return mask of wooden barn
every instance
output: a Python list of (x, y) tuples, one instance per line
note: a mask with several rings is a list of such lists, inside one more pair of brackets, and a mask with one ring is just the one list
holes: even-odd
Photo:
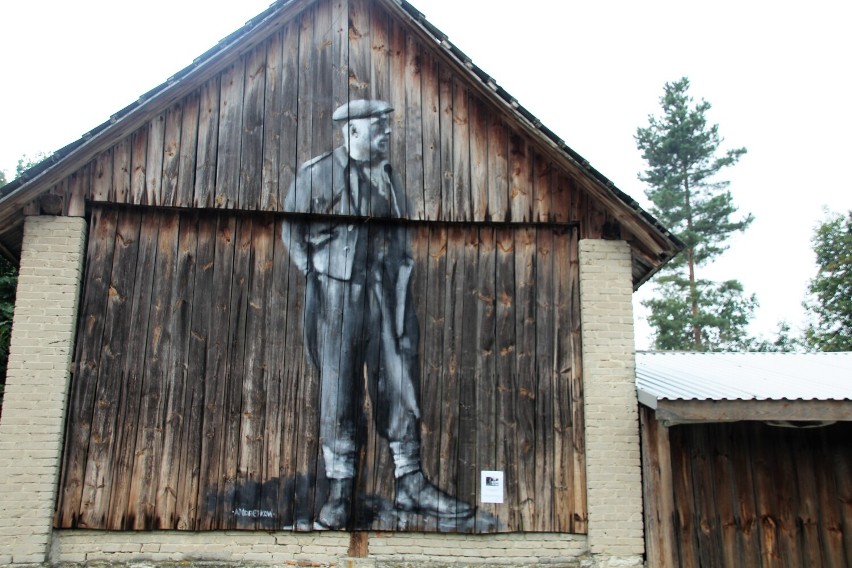
[(631, 293), (679, 250), (681, 244), (478, 68), (410, 4), (392, 0), (290, 0), (277, 2), (175, 76), (0, 190), (0, 251), (21, 266), (0, 440), (0, 564), (209, 561), (227, 564), (391, 564), (399, 562), (575, 565), (580, 561), (640, 566), (644, 552)]
[(662, 567), (852, 567), (852, 353), (680, 353), (637, 353), (637, 386), (641, 409), (647, 552), (648, 565)]

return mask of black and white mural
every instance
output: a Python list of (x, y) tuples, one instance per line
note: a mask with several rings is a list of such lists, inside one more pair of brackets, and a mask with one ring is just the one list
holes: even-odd
[[(304, 339), (309, 361), (320, 377), (320, 442), (330, 491), (315, 521), (315, 528), (338, 529), (349, 526), (359, 450), (356, 423), (365, 382), (373, 406), (376, 429), (388, 443), (393, 459), (396, 484), (394, 510), (452, 518), (454, 523), (473, 517), (474, 507), (440, 490), (425, 477), (421, 466), (418, 391), (418, 322), (411, 296), (410, 280), (414, 264), (405, 226), (388, 220), (403, 220), (406, 206), (402, 182), (389, 162), (391, 105), (385, 101), (362, 99), (349, 102), (335, 110), (331, 118), (342, 131), (344, 144), (303, 164), (286, 198), (285, 211), (326, 218), (284, 223), (282, 235), (292, 260), (306, 276)], [(341, 222), (335, 216), (350, 216)]]

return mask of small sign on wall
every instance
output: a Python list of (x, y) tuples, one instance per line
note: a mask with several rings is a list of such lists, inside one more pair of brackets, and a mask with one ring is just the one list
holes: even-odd
[(493, 503), (502, 504), (504, 500), (504, 472), (500, 471), (481, 471), (481, 503)]

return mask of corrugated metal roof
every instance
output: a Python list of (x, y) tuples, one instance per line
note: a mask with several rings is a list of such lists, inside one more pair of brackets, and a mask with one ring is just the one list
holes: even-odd
[(655, 409), (658, 400), (827, 400), (852, 401), (852, 352), (830, 353), (702, 353), (680, 352), (638, 352), (636, 359), (636, 385), (640, 402)]

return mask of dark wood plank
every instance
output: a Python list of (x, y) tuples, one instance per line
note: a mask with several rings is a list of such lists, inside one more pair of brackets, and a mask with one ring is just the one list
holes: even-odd
[(109, 276), (114, 247), (115, 215), (97, 210), (92, 217), (92, 226), (86, 262), (86, 291), (81, 304), (75, 358), (76, 365), (67, 418), (76, 426), (69, 434), (65, 446), (58, 507), (57, 524), (61, 527), (72, 527), (96, 521), (91, 511), (91, 502), (97, 487), (97, 471), (90, 471), (87, 465), (90, 445), (91, 452), (99, 456), (104, 443), (104, 433), (93, 414), (97, 405), (98, 379), (102, 354), (100, 347), (103, 335), (109, 291)]
[[(349, 101), (349, 45), (350, 41), (349, 30), (349, 0), (330, 0), (330, 28), (332, 44), (330, 48), (331, 74), (331, 107), (332, 112)], [(343, 141), (343, 135), (338, 125), (332, 124), (332, 138), (331, 147), (335, 148), (341, 145)]]
[(714, 461), (712, 457), (713, 450), (711, 439), (712, 425), (703, 424), (690, 427), (691, 433), (690, 437), (692, 486), (695, 514), (695, 530), (698, 546), (698, 557), (701, 566), (717, 566), (722, 564), (722, 545), (716, 509), (716, 484), (717, 480), (713, 467)]
[(228, 66), (221, 74), (218, 129), (218, 146), (216, 163), (215, 196), (212, 205), (217, 208), (231, 209), (237, 206), (241, 167), (240, 163), (241, 153), (243, 118), (243, 101), (245, 90), (245, 75), (247, 55), (245, 55), (236, 62)]
[[(304, 11), (300, 16), (301, 25), (299, 33), (298, 58), (298, 67), (299, 71), (297, 105), (297, 119), (296, 172), (306, 162), (315, 156), (312, 140), (314, 130), (321, 126), (313, 124), (313, 105), (316, 98), (315, 87), (316, 63), (315, 58), (314, 18), (316, 7)], [(307, 201), (302, 197), (294, 195), (293, 203), (303, 203)], [(298, 184), (295, 189), (302, 191)]]
[(533, 218), (533, 193), (534, 149), (532, 143), (516, 132), (509, 131), (509, 187), (510, 213), (512, 222), (530, 222)]
[(422, 220), (427, 218), (424, 190), (424, 151), (421, 90), (422, 68), (423, 62), (421, 45), (412, 34), (406, 34), (405, 43), (405, 58), (404, 79), (405, 103), (404, 109), (405, 119), (405, 185), (410, 209), (407, 216), (412, 219)]
[(489, 210), (489, 188), (488, 184), (489, 148), (489, 126), (490, 118), (488, 106), (478, 97), (471, 95), (469, 113), (470, 111), (470, 190), (472, 202), (472, 212), (473, 220), (478, 222), (490, 221), (493, 212)]
[(752, 459), (752, 453), (753, 441), (750, 436), (751, 428), (744, 425), (733, 430), (731, 452), (735, 483), (734, 488), (734, 498), (737, 505), (736, 517), (738, 532), (738, 550), (740, 554), (740, 566), (760, 566), (760, 520), (757, 515), (756, 495), (754, 489), (754, 471)]
[[(183, 431), (183, 442), (180, 449), (181, 476), (177, 494), (177, 530), (198, 530), (205, 512), (207, 486), (201, 479), (209, 479), (208, 471), (201, 466), (206, 465), (203, 459), (205, 449), (209, 456), (210, 440), (215, 436), (216, 430), (205, 402), (205, 393), (213, 378), (208, 371), (208, 347), (212, 347), (211, 336), (215, 333), (212, 302), (216, 271), (217, 215), (203, 214), (197, 220), (194, 279), (192, 285), (194, 292), (185, 365), (187, 377), (194, 379), (188, 381), (184, 406), (188, 410)], [(210, 411), (216, 411), (215, 406)]]
[(584, 534), (588, 532), (588, 507), (587, 498), (584, 400), (583, 375), (581, 310), (579, 276), (579, 233), (575, 227), (569, 231), (569, 241), (567, 245), (567, 263), (571, 266), (565, 275), (568, 283), (563, 296), (565, 300), (570, 302), (570, 309), (558, 315), (560, 322), (564, 322), (563, 317), (567, 317), (570, 324), (564, 328), (566, 333), (570, 333), (571, 371), (569, 379), (572, 430), (571, 435), (573, 451), (572, 461), (573, 475), (573, 509), (572, 532)]
[(501, 117), (496, 113), (492, 113), (488, 125), (488, 206), (490, 220), (496, 222), (503, 222), (511, 219), (511, 212), (509, 200), (509, 153), (507, 128)]
[(440, 123), (441, 117), (440, 86), (440, 73), (438, 60), (430, 50), (424, 49), (421, 56), (421, 82), (422, 100), (421, 107), (422, 129), (423, 176), (424, 198), (424, 215), (427, 220), (440, 220), (443, 216), (442, 209), (443, 203), (442, 188), (441, 139)]
[(131, 138), (127, 137), (118, 142), (113, 148), (113, 170), (112, 195), (108, 197), (116, 203), (126, 203), (130, 192), (131, 152)]
[(678, 554), (678, 565), (685, 568), (699, 567), (698, 547), (696, 535), (694, 502), (692, 496), (692, 475), (689, 452), (687, 431), (684, 427), (669, 428), (670, 443), (672, 451), (672, 472), (673, 490), (676, 507), (675, 526), (675, 532), (677, 536)]
[(266, 71), (263, 112), (263, 138), (262, 147), (261, 190), (259, 208), (263, 210), (278, 210), (281, 206), (279, 187), (282, 139), (294, 133), (282, 130), (283, 115), (285, 107), (284, 91), (286, 78), (284, 73), (283, 48), (285, 30), (279, 30), (265, 43)]
[(471, 191), (470, 123), (469, 93), (465, 84), (458, 78), (453, 79), (453, 126), (452, 130), (453, 150), (453, 221), (470, 221), (474, 219)]
[(215, 196), (219, 132), (221, 77), (218, 75), (203, 85), (200, 91), (200, 102), (198, 124), (197, 158), (195, 168), (194, 206), (199, 208), (212, 207)]
[(441, 193), (442, 201), (439, 218), (443, 221), (451, 221), (455, 219), (454, 202), (454, 170), (453, 163), (454, 149), (453, 145), (454, 117), (454, 87), (452, 74), (446, 66), (439, 64), (439, 146), (441, 174)]
[(201, 104), (200, 91), (195, 91), (183, 100), (182, 122), (180, 128), (180, 144), (178, 152), (178, 174), (173, 204), (180, 207), (192, 207), (194, 203), (194, 195), (196, 168), (198, 151), (199, 123)]
[(549, 222), (553, 220), (551, 214), (551, 189), (553, 173), (553, 167), (551, 161), (538, 152), (535, 152), (533, 162), (533, 222)]
[(536, 230), (531, 227), (520, 227), (515, 233), (515, 287), (516, 317), (515, 321), (516, 353), (516, 367), (512, 388), (515, 393), (516, 417), (517, 421), (514, 462), (517, 468), (518, 490), (517, 530), (526, 531), (535, 530), (535, 514), (538, 504), (535, 481), (535, 431), (537, 390), (536, 377), (536, 288), (537, 276), (536, 245)]
[(554, 469), (555, 437), (555, 427), (553, 409), (553, 399), (555, 394), (553, 366), (553, 359), (555, 348), (555, 304), (554, 239), (552, 231), (545, 229), (537, 230), (535, 291), (536, 369), (535, 451), (535, 491), (537, 502), (535, 517), (535, 525), (540, 532), (553, 526)]
[(137, 530), (148, 530), (158, 527), (156, 506), (158, 475), (163, 455), (163, 428), (165, 405), (173, 370), (168, 367), (171, 345), (169, 318), (173, 308), (171, 289), (175, 266), (175, 251), (178, 233), (178, 218), (173, 212), (143, 217), (142, 240), (150, 235), (153, 251), (151, 257), (152, 284), (147, 339), (144, 343), (144, 358), (139, 416), (128, 505), (128, 510), (135, 520), (133, 528)]
[(150, 394), (145, 379), (151, 375), (146, 366), (147, 348), (150, 335), (154, 330), (150, 328), (155, 266), (157, 256), (159, 223), (158, 217), (146, 217), (139, 215), (136, 228), (127, 227), (136, 234), (120, 233), (122, 241), (138, 240), (138, 250), (133, 275), (129, 281), (135, 283), (131, 294), (132, 304), (129, 322), (131, 330), (126, 346), (132, 346), (124, 358), (123, 376), (118, 415), (124, 417), (120, 422), (121, 430), (117, 443), (119, 450), (114, 457), (116, 461), (113, 467), (115, 475), (110, 502), (111, 526), (123, 529), (133, 529), (146, 524), (145, 511), (139, 508), (144, 506), (140, 499), (139, 486), (142, 481), (134, 478), (137, 462), (137, 446), (145, 421), (140, 417), (142, 409), (142, 399)]
[(475, 382), (475, 408), (476, 414), (475, 429), (476, 465), (474, 473), (478, 510), (476, 522), (477, 531), (485, 532), (496, 529), (490, 521), (498, 512), (498, 505), (481, 503), (480, 470), (502, 470), (502, 465), (496, 461), (497, 447), (496, 431), (498, 422), (496, 404), (497, 399), (495, 370), (496, 360), (496, 249), (495, 232), (492, 226), (483, 226), (479, 228), (477, 270), (473, 301), (476, 309), (475, 326), (475, 370), (473, 375)]
[[(204, 272), (208, 271), (211, 285), (209, 315), (207, 321), (194, 319), (193, 337), (206, 337), (205, 359), (204, 366), (205, 370), (203, 430), (199, 466), (199, 498), (204, 507), (197, 524), (198, 530), (208, 530), (224, 526), (224, 511), (225, 471), (224, 466), (226, 407), (226, 391), (230, 367), (228, 335), (231, 318), (231, 292), (232, 278), (223, 276), (233, 273), (236, 236), (236, 220), (232, 217), (219, 216), (215, 237), (215, 254), (212, 267), (204, 266)], [(201, 324), (208, 323), (206, 328), (196, 327), (195, 321)]]
[(94, 201), (108, 201), (113, 193), (112, 187), (113, 179), (113, 153), (111, 149), (99, 154), (95, 160), (92, 178), (91, 193), (90, 198)]
[(162, 199), (164, 148), (165, 124), (165, 113), (161, 113), (150, 120), (148, 126), (147, 154), (145, 175), (146, 185), (145, 194), (142, 203), (149, 205), (162, 205)]
[(834, 425), (827, 429), (827, 437), (829, 460), (833, 465), (836, 482), (836, 498), (840, 513), (842, 538), (843, 544), (841, 552), (846, 566), (852, 566), (852, 424), (846, 423), (841, 423)]
[(130, 181), (130, 189), (129, 202), (136, 204), (140, 204), (144, 202), (146, 189), (146, 169), (148, 137), (148, 125), (142, 127), (132, 134), (131, 139), (131, 158)]
[(373, 29), (371, 22), (372, 3), (364, 0), (349, 0), (348, 5), (348, 73), (348, 90), (347, 95), (349, 100), (368, 99), (374, 96), (371, 78), (371, 45)]
[[(182, 478), (193, 476), (184, 446), (189, 445), (187, 430), (192, 428), (190, 420), (194, 413), (198, 419), (198, 413), (193, 402), (193, 396), (200, 398), (200, 391), (193, 386), (202, 382), (200, 378), (187, 372), (193, 312), (195, 305), (195, 281), (198, 222), (197, 216), (190, 214), (181, 214), (177, 220), (176, 245), (173, 276), (170, 283), (171, 310), (166, 315), (167, 321), (165, 337), (169, 340), (169, 354), (164, 360), (165, 378), (163, 406), (165, 410), (161, 424), (162, 436), (162, 452), (159, 461), (159, 472), (156, 497), (156, 516), (159, 528), (168, 529), (181, 528), (181, 520), (185, 515), (180, 507), (194, 507), (195, 503), (180, 502)], [(196, 309), (205, 309), (204, 297)]]
[(271, 133), (277, 136), (280, 144), (278, 163), (278, 189), (276, 210), (280, 211), (290, 185), (294, 182), (299, 163), (297, 154), (299, 137), (297, 120), (299, 111), (300, 73), (299, 63), (300, 21), (290, 21), (282, 30), (281, 97), (281, 108), (280, 121), (277, 132)]
[[(369, 13), (370, 46), (371, 50), (369, 61), (370, 65), (369, 98), (387, 101), (391, 101), (391, 84), (392, 78), (390, 73), (391, 59), (391, 43), (392, 27), (396, 21), (380, 4), (372, 2), (365, 2), (360, 3), (366, 6)], [(391, 154), (391, 161), (401, 161), (404, 157)], [(395, 107), (395, 114), (402, 115), (401, 107)], [(401, 130), (396, 130), (398, 136), (402, 135)], [(350, 13), (354, 14), (350, 7)], [(350, 92), (350, 96), (355, 93)]]
[(811, 440), (810, 445), (815, 455), (812, 461), (817, 480), (817, 499), (819, 504), (820, 518), (820, 541), (822, 545), (822, 562), (823, 566), (834, 568), (840, 568), (847, 565), (845, 561), (841, 511), (840, 506), (842, 502), (838, 497), (837, 462), (832, 460), (831, 442), (828, 427), (827, 428), (810, 429), (803, 433)]
[(718, 432), (714, 434), (713, 470), (715, 477), (714, 483), (716, 484), (715, 499), (720, 531), (721, 563), (726, 566), (732, 566), (737, 565), (742, 555), (739, 549), (737, 521), (737, 508), (738, 504), (735, 500), (735, 491), (736, 483), (734, 467), (732, 461), (731, 449), (733, 441), (733, 432), (729, 425), (719, 425)]
[(244, 210), (257, 210), (262, 208), (262, 183), (264, 130), (267, 50), (265, 44), (260, 44), (246, 56), (243, 100), (242, 105), (242, 116), (239, 170), (239, 191), (237, 197), (237, 206)]
[(174, 206), (176, 202), (176, 197), (178, 190), (178, 183), (180, 168), (180, 155), (183, 117), (183, 105), (179, 103), (170, 107), (165, 114), (164, 125), (164, 132), (161, 192), (158, 203), (165, 206)]
[(657, 421), (652, 410), (644, 405), (639, 406), (642, 454), (643, 489), (646, 554), (648, 565), (660, 568), (677, 568), (677, 561), (674, 524), (674, 503), (672, 482), (671, 453), (667, 428)]
[(517, 392), (515, 388), (516, 357), (517, 353), (516, 334), (516, 299), (514, 229), (502, 227), (495, 232), (495, 360), (496, 401), (494, 430), (495, 444), (495, 469), (504, 471), (504, 504), (494, 506), (494, 514), (502, 530), (515, 531), (518, 523), (519, 491), (518, 465), (515, 461), (518, 423), (517, 418)]

